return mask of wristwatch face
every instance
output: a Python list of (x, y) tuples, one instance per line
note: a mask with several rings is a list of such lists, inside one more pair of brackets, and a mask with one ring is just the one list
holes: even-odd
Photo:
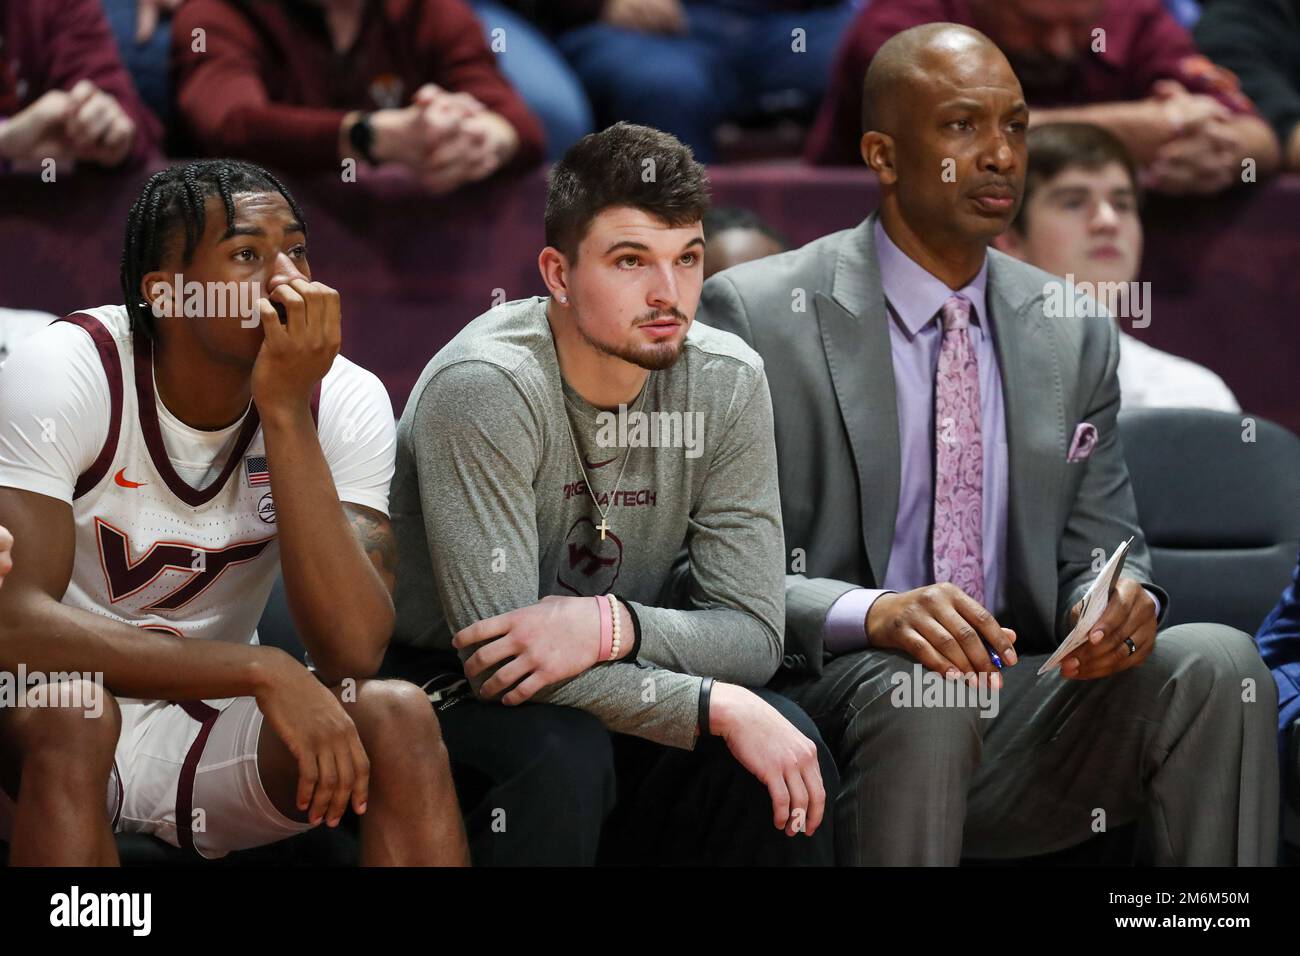
[(373, 137), (373, 131), (368, 114), (364, 115), (357, 120), (350, 129), (349, 138), (353, 147), (360, 153), (362, 158), (370, 165), (375, 165), (371, 152), (371, 148)]

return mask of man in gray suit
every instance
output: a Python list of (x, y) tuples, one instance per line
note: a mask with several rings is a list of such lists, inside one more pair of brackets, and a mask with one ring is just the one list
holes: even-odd
[[(1144, 857), (1161, 864), (1268, 864), (1275, 860), (1278, 773), (1272, 736), (1276, 690), (1249, 637), (1224, 626), (1191, 623), (1155, 633), (1170, 598), (1153, 584), (1116, 426), (1118, 337), (1111, 320), (1054, 317), (1061, 280), (986, 248), (1018, 209), (1024, 179), (1028, 114), (1017, 79), (1003, 55), (980, 32), (948, 24), (929, 24), (900, 33), (881, 47), (867, 74), (862, 155), (882, 184), (881, 208), (858, 227), (716, 275), (705, 286), (700, 318), (741, 335), (764, 356), (774, 401), (782, 506), (791, 573), (787, 578), (787, 668), (776, 684), (811, 714), (837, 755), (843, 783), (835, 814), (839, 856), (854, 863), (956, 863), (963, 856), (992, 859), (1045, 853), (1082, 842), (1097, 832), (1136, 821)], [(1074, 626), (1081, 599), (1111, 552), (1132, 536), (1124, 573), (1087, 641), (1041, 678), (1034, 673)]]

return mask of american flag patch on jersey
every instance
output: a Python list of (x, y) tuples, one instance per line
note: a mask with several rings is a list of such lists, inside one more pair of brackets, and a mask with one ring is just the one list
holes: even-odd
[(270, 484), (270, 478), (267, 460), (266, 456), (250, 456), (245, 458), (246, 478), (249, 487), (265, 486)]

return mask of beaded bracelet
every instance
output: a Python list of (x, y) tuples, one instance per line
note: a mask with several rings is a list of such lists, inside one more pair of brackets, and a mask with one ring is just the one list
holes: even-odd
[(608, 599), (610, 614), (612, 621), (612, 646), (610, 650), (608, 660), (613, 661), (619, 656), (621, 649), (621, 616), (619, 612), (617, 598), (611, 593), (606, 595)]

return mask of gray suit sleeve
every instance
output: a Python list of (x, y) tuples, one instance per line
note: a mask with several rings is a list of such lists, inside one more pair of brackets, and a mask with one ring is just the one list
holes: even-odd
[[(1152, 584), (1150, 556), (1138, 522), (1136, 505), (1118, 431), (1117, 417), (1120, 406), (1120, 389), (1117, 374), (1119, 343), (1116, 325), (1108, 319), (1088, 320), (1097, 334), (1104, 335), (1104, 346), (1098, 349), (1090, 396), (1082, 421), (1090, 422), (1097, 428), (1098, 443), (1085, 464), (1086, 469), (1062, 534), (1058, 555), (1058, 606), (1057, 637), (1060, 641), (1070, 632), (1069, 615), (1101, 568), (1096, 559), (1096, 548), (1105, 551), (1101, 564), (1120, 543), (1132, 536), (1134, 540), (1127, 556), (1123, 575), (1145, 583), (1160, 599), (1162, 618), (1168, 607), (1168, 595)], [(1087, 368), (1081, 371), (1081, 387), (1087, 388)]]
[[(810, 669), (815, 673), (820, 673), (823, 650), (823, 631), (828, 611), (839, 597), (861, 585), (824, 578), (809, 578), (801, 574), (785, 574), (785, 613), (784, 644), (787, 649), (804, 656)], [(758, 351), (743, 299), (730, 276), (724, 271), (712, 277), (704, 284), (698, 319), (708, 325), (736, 334)]]
[[(414, 415), (412, 441), (417, 463), (427, 539), (437, 591), (449, 629), (453, 634), (479, 620), (534, 604), (539, 600), (537, 523), (533, 484), (535, 464), (540, 458), (541, 429), (526, 395), (507, 371), (489, 363), (473, 361), (449, 366), (427, 383)], [(691, 750), (696, 738), (700, 678), (650, 666), (619, 662), (597, 666), (572, 679), (544, 688), (533, 700), (578, 708), (595, 715), (608, 729)], [(474, 682), (476, 691), (490, 671)], [(462, 662), (473, 651), (461, 651)]]

